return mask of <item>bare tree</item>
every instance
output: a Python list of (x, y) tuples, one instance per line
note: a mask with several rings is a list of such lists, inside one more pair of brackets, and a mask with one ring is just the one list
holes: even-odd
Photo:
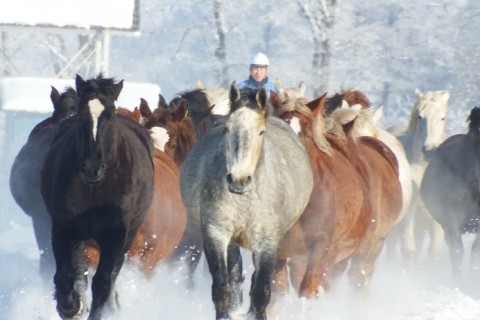
[(313, 56), (312, 60), (313, 84), (315, 95), (319, 95), (326, 91), (330, 76), (330, 68), (332, 52), (331, 45), (331, 32), (334, 26), (335, 20), (335, 12), (337, 1), (335, 0), (322, 0), (316, 1), (312, 0), (308, 1), (300, 0), (296, 0), (299, 6), (302, 14), (307, 21), (311, 29), (313, 45)]
[(218, 61), (219, 65), (216, 71), (216, 75), (217, 81), (222, 87), (228, 86), (228, 75), (227, 73), (228, 69), (226, 55), (226, 32), (223, 20), (222, 8), (223, 4), (221, 0), (213, 0), (214, 16), (216, 28), (217, 47), (215, 51), (215, 56)]

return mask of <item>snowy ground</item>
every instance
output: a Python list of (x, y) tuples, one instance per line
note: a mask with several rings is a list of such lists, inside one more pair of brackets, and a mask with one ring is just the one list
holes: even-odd
[[(385, 256), (380, 257), (374, 277), (371, 297), (366, 301), (360, 301), (351, 294), (345, 281), (341, 282), (335, 292), (323, 298), (312, 301), (301, 301), (292, 294), (282, 303), (278, 314), (271, 315), (269, 319), (381, 320), (480, 320), (480, 277), (473, 279), (463, 279), (460, 285), (452, 285), (447, 261), (445, 254), (441, 260), (429, 267), (420, 267), (413, 271), (404, 271), (399, 260), (392, 263), (388, 261)], [(30, 221), (20, 214), (16, 221), (11, 221), (8, 230), (0, 234), (0, 319), (16, 320), (33, 319), (43, 320), (58, 319), (52, 294), (52, 279), (39, 279), (37, 270), (38, 256)], [(181, 271), (172, 273), (161, 267), (153, 281), (147, 282), (134, 266), (126, 264), (119, 277), (118, 288), (122, 310), (109, 319), (214, 319), (214, 310), (210, 295), (211, 280), (204, 262), (196, 273), (197, 288), (188, 293), (183, 284)], [(243, 252), (248, 280), (252, 269), (248, 252)], [(244, 300), (243, 312), (248, 306), (248, 299)], [(249, 292), (245, 283), (245, 296)]]

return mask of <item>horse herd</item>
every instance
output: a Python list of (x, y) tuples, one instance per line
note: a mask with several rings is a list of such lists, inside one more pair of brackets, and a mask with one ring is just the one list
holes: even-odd
[[(367, 97), (359, 91), (345, 90), (330, 97), (326, 94), (311, 100), (305, 99), (303, 82), (296, 88), (284, 88), (277, 82), (277, 91), (237, 90), (235, 82), (227, 89), (205, 89), (200, 83), (196, 89), (182, 92), (168, 104), (160, 94), (158, 104), (153, 110), (143, 98), (134, 110), (114, 105), (124, 84), (102, 76), (86, 80), (77, 75), (74, 86), (61, 93), (52, 87), (51, 98), (54, 109), (52, 115), (34, 128), (13, 163), (10, 178), (11, 193), (24, 212), (31, 216), (40, 256), (40, 272), (45, 277), (53, 276), (58, 315), (64, 319), (79, 319), (88, 313), (88, 319), (98, 319), (120, 307), (114, 284), (125, 260), (138, 263), (147, 278), (151, 278), (160, 262), (169, 266), (186, 265), (189, 275), (187, 286), (194, 286), (193, 275), (203, 253), (212, 277), (212, 298), (218, 319), (230, 319), (243, 302), (241, 285), (244, 280), (241, 247), (251, 251), (254, 267), (251, 284), (248, 318), (265, 320), (270, 302), (277, 301), (292, 288), (300, 297), (315, 298), (328, 293), (344, 273), (360, 295), (367, 294), (377, 260), (385, 244), (389, 252), (399, 242), (407, 267), (415, 263), (427, 231), (430, 239), (429, 257), (434, 260), (445, 234), (455, 276), (460, 273), (463, 254), (462, 233), (479, 233), (480, 199), (480, 109), (471, 109), (468, 133), (446, 138), (444, 133), (449, 95), (447, 91), (417, 92), (418, 101), (413, 108), (408, 128), (383, 129), (380, 124), (383, 108), (372, 108)], [(91, 306), (87, 307), (88, 268), (94, 268)], [(479, 240), (472, 245), (472, 263), (478, 263)]]

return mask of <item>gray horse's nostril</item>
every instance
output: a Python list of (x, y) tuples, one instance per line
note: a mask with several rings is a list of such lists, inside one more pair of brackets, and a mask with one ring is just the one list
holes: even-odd
[(228, 184), (231, 184), (233, 181), (232, 175), (230, 173), (226, 175), (226, 179)]

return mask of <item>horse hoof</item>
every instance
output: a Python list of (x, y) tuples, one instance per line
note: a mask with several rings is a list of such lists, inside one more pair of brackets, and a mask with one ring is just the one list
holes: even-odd
[(83, 316), (86, 310), (85, 306), (79, 296), (78, 292), (73, 292), (71, 298), (65, 298), (61, 297), (57, 299), (57, 311), (62, 319), (70, 319), (74, 320), (79, 319)]

